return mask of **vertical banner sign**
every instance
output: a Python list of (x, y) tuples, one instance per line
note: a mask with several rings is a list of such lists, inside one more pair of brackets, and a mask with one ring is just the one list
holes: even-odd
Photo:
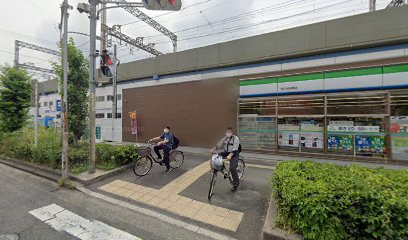
[(96, 139), (101, 139), (101, 127), (96, 127)]
[(56, 100), (56, 110), (57, 112), (61, 112), (62, 109), (61, 100)]
[(136, 111), (133, 111), (128, 113), (130, 118), (131, 129), (132, 131), (132, 135), (136, 135), (138, 134), (137, 121), (137, 115)]

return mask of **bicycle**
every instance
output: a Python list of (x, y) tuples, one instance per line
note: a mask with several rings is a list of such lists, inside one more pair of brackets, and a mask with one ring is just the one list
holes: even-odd
[[(233, 184), (233, 180), (229, 170), (227, 170), (224, 163), (225, 163), (226, 159), (223, 159), (222, 166), (219, 168), (218, 169), (213, 167), (211, 162), (212, 176), (210, 184), (210, 187), (208, 195), (208, 200), (211, 200), (212, 195), (213, 196), (217, 175), (219, 171), (223, 174), (224, 179), (228, 179), (232, 186)], [(238, 164), (237, 171), (239, 179), (241, 179), (244, 173), (245, 169), (245, 163), (242, 156), (240, 155), (238, 159)]]
[[(135, 162), (133, 166), (133, 171), (136, 176), (144, 176), (148, 174), (152, 168), (153, 166), (153, 161), (160, 164), (161, 161), (157, 158), (152, 155), (152, 148), (156, 145), (149, 142), (148, 141), (148, 145), (146, 147), (142, 147), (138, 148), (138, 154), (139, 156)], [(184, 161), (184, 154), (183, 152), (176, 149), (172, 149), (174, 150), (171, 150), (169, 155), (170, 161), (170, 167), (173, 169), (179, 168), (183, 163)]]

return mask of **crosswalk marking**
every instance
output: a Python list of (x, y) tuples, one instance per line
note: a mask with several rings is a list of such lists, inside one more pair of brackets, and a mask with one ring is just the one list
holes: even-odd
[(82, 240), (91, 240), (95, 239), (102, 240), (112, 240), (116, 239), (125, 240), (140, 240), (140, 238), (134, 236), (128, 233), (118, 229), (112, 227), (102, 222), (95, 220), (89, 220), (82, 217), (55, 204), (52, 204), (47, 206), (30, 211), (29, 213), (41, 221), (47, 224), (53, 228), (58, 231), (63, 231), (68, 233)]

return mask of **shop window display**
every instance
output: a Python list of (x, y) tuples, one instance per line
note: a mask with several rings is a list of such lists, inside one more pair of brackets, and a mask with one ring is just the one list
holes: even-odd
[(391, 104), (390, 102), (391, 107), (390, 130), (391, 143), (392, 149), (392, 155), (393, 159), (397, 160), (408, 161), (408, 91), (397, 91), (391, 93)]
[(323, 118), (279, 118), (278, 123), (278, 149), (284, 151), (309, 152), (323, 152), (324, 143), (323, 142)]
[(343, 154), (350, 155), (360, 156), (383, 157), (385, 156), (387, 152), (385, 139), (384, 126), (384, 122), (383, 118), (365, 117), (357, 117), (353, 118), (341, 117), (331, 117), (328, 122), (327, 131), (327, 149), (329, 153)]

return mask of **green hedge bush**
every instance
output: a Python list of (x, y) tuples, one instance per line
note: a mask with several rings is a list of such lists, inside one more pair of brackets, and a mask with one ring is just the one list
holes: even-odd
[[(54, 129), (42, 128), (41, 126), (38, 130), (38, 144), (36, 148), (34, 145), (34, 133), (33, 129), (25, 128), (12, 133), (0, 133), (0, 154), (5, 156), (24, 160), (48, 166), (54, 168), (60, 168), (61, 162), (61, 153), (60, 136), (59, 132)], [(96, 145), (96, 167), (105, 170), (110, 170), (119, 166), (125, 165), (130, 163), (138, 157), (137, 152), (137, 147), (132, 145), (113, 145), (100, 143)], [(79, 142), (70, 146), (68, 152), (69, 164), (75, 173), (86, 171), (88, 162), (89, 143)]]
[(326, 163), (287, 161), (278, 164), (272, 176), (273, 196), (276, 200), (279, 209), (278, 226), (299, 232), (307, 239), (408, 239), (408, 170), (392, 170), (380, 168), (372, 169), (356, 165), (342, 166)]

